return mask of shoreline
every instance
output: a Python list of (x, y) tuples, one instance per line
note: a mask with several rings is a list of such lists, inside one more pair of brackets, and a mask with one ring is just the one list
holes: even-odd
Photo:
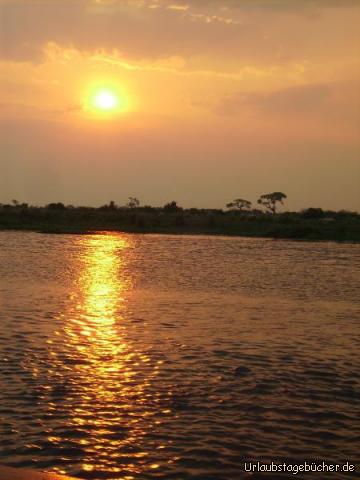
[(75, 228), (62, 226), (55, 228), (24, 226), (13, 226), (5, 227), (0, 224), (0, 232), (5, 232), (9, 231), (16, 232), (29, 232), (41, 234), (56, 235), (94, 235), (104, 233), (113, 233), (155, 235), (197, 236), (207, 236), (237, 238), (259, 238), (271, 240), (282, 240), (304, 242), (332, 242), (344, 244), (360, 244), (360, 238), (348, 238), (342, 239), (331, 237), (310, 237), (292, 236), (282, 235), (280, 231), (275, 235), (265, 233), (237, 232), (215, 231), (206, 230), (166, 229), (122, 228), (117, 228), (105, 226), (101, 227)]
[(306, 241), (328, 241), (360, 243), (360, 215), (356, 212), (339, 212), (311, 209), (301, 212), (290, 212), (276, 213), (229, 211), (209, 209), (180, 209), (169, 211), (164, 208), (144, 207), (133, 208), (105, 207), (96, 208), (84, 207), (60, 207), (56, 203), (55, 206), (38, 207), (4, 206), (0, 208), (0, 230), (34, 231), (55, 234), (84, 234), (105, 231), (145, 234), (204, 235), (220, 235), (232, 237), (267, 238)]

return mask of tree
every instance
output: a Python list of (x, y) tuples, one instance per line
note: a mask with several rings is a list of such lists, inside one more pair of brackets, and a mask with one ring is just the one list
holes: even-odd
[(230, 209), (242, 211), (248, 210), (251, 208), (252, 202), (242, 199), (236, 199), (231, 202), (227, 204), (226, 205), (227, 208)]
[(172, 201), (172, 202), (165, 204), (163, 208), (164, 211), (167, 212), (171, 213), (172, 212), (176, 212), (182, 209), (178, 206), (176, 201)]
[(136, 208), (140, 206), (140, 201), (135, 197), (129, 197), (129, 200), (127, 204), (126, 203), (126, 207), (131, 208)]
[(51, 210), (65, 210), (66, 208), (64, 204), (60, 202), (56, 202), (58, 203), (50, 203), (45, 207)]
[(108, 203), (110, 204), (106, 204), (98, 208), (101, 210), (116, 210), (117, 208), (117, 207), (116, 203), (112, 200)]
[(266, 208), (272, 213), (275, 214), (277, 209), (277, 204), (279, 203), (283, 204), (283, 200), (287, 198), (286, 194), (285, 194), (281, 192), (272, 192), (274, 193), (265, 194), (261, 195), (257, 202), (258, 204), (262, 205)]

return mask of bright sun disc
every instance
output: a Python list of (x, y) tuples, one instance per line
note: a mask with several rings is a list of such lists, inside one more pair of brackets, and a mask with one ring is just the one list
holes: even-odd
[(112, 92), (110, 91), (100, 91), (95, 94), (94, 99), (94, 106), (98, 109), (104, 111), (111, 111), (117, 108), (118, 104), (118, 99), (116, 95)]
[(107, 120), (115, 119), (121, 115), (121, 116), (130, 110), (130, 101), (129, 96), (123, 87), (113, 82), (103, 82), (98, 81), (88, 85), (84, 92), (82, 109), (88, 118)]

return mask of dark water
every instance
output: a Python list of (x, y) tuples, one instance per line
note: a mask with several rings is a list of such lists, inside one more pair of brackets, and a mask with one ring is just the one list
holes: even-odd
[[(72, 474), (88, 479), (145, 479), (214, 480), (264, 477), (244, 473), (244, 461), (300, 463), (304, 462), (357, 463), (358, 473), (287, 475), (291, 478), (326, 478), (343, 479), (359, 475), (360, 422), (360, 244), (308, 243), (252, 239), (129, 235), (57, 236), (30, 233), (0, 232), (0, 463)], [(264, 478), (279, 478), (279, 474), (266, 474)]]

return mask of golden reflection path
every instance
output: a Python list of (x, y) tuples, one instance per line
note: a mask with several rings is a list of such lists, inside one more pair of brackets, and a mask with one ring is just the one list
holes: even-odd
[[(126, 316), (126, 300), (132, 288), (132, 279), (126, 267), (129, 256), (132, 250), (131, 240), (118, 234), (98, 234), (80, 238), (79, 275), (75, 284), (75, 290), (71, 297), (71, 305), (63, 316), (66, 354), (62, 361), (62, 368), (68, 371), (67, 381), (70, 385), (70, 396), (76, 401), (69, 405), (69, 417), (66, 425), (78, 438), (77, 443), (83, 451), (81, 468), (83, 472), (105, 472), (113, 478), (128, 480), (145, 470), (159, 467), (147, 461), (147, 454), (141, 446), (141, 440), (151, 427), (156, 410), (152, 402), (152, 395), (147, 391), (152, 379), (158, 374), (159, 362), (153, 364), (147, 355), (137, 350), (126, 339), (126, 328), (124, 320)], [(55, 442), (60, 439), (52, 438)]]

